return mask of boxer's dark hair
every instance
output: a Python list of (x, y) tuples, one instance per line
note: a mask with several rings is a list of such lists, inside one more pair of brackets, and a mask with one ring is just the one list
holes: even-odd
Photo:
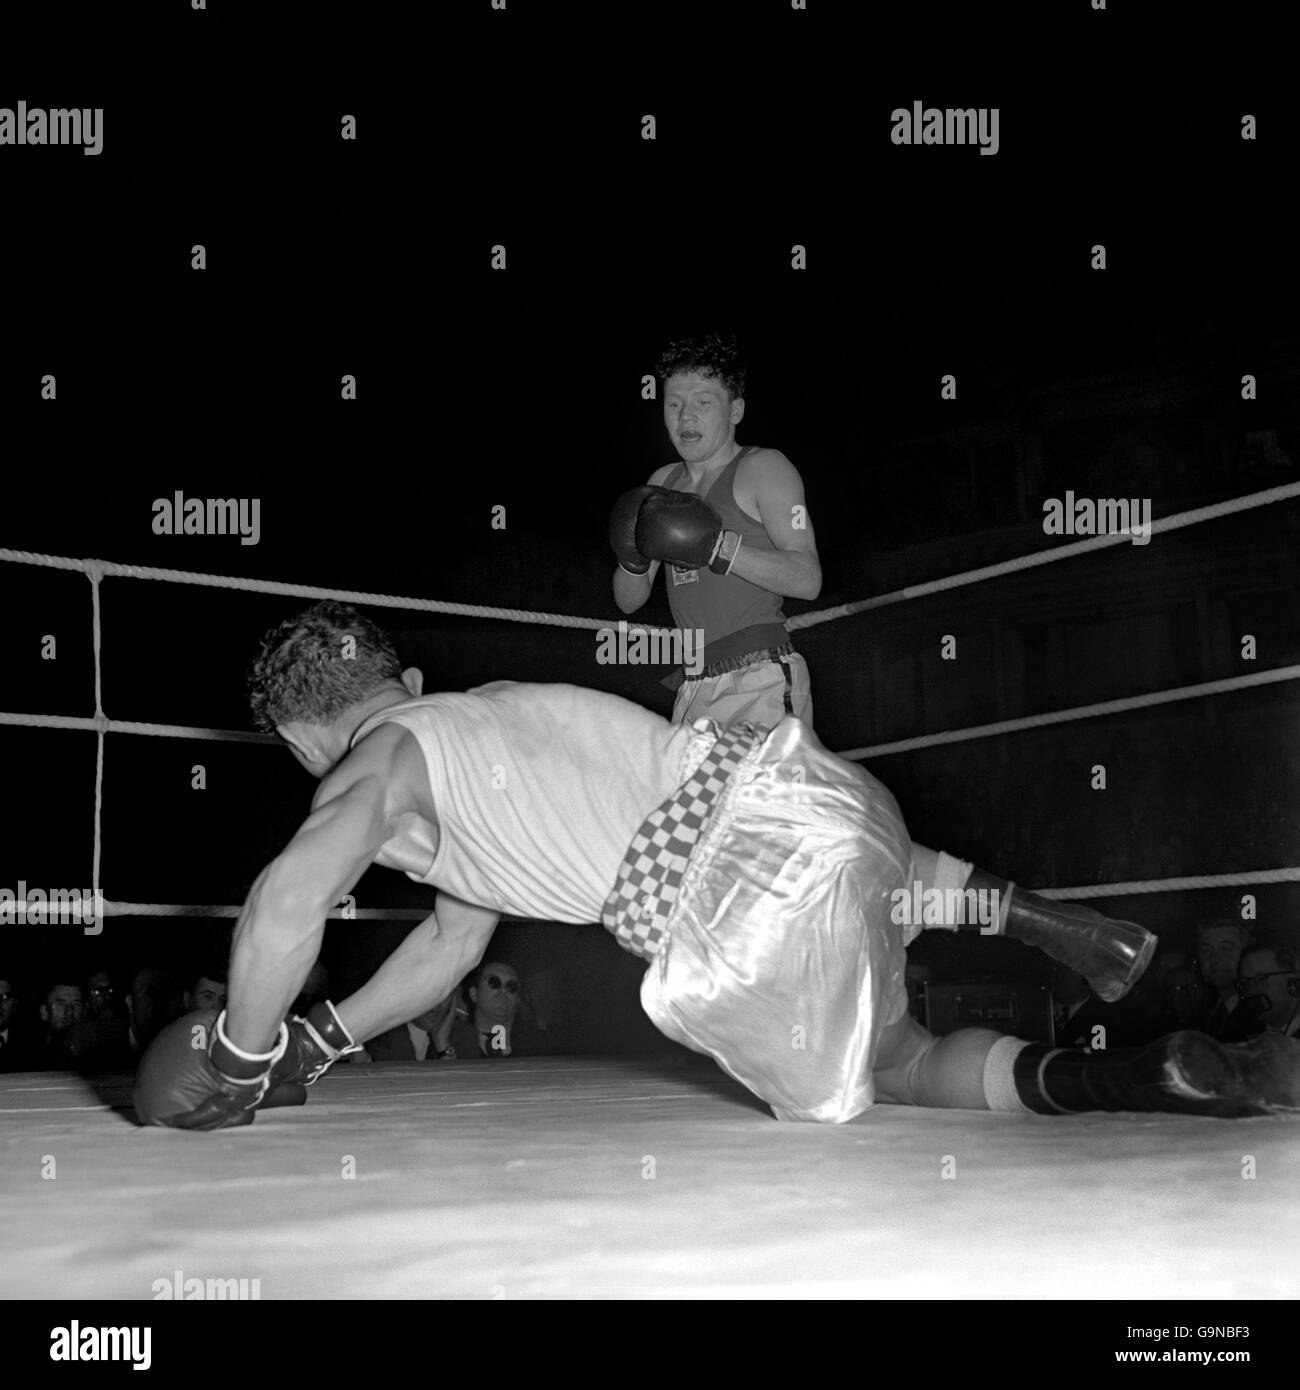
[(674, 375), (696, 373), (718, 379), (733, 400), (743, 398), (746, 390), (747, 367), (742, 357), (734, 334), (720, 334), (712, 332), (671, 342), (662, 352), (656, 365), (656, 374), (662, 383)]
[[(350, 605), (326, 599), (268, 632), (247, 677), (248, 697), (255, 727), (272, 732), (278, 725), (295, 722), (327, 726), (351, 706), (364, 700), (388, 682), (400, 680), (402, 668), (389, 635)], [(355, 639), (355, 653), (345, 658), (343, 645), (348, 637)]]

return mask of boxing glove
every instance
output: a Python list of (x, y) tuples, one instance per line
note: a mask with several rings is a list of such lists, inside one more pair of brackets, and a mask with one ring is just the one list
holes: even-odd
[[(141, 1122), (185, 1129), (210, 1130), (252, 1123), (254, 1110), (270, 1099), (273, 1066), (282, 1058), (288, 1043), (288, 1028), (282, 1024), (276, 1045), (268, 1054), (252, 1055), (234, 1047), (224, 1032), (225, 1011), (202, 1010), (185, 1016), (162, 1029), (141, 1058), (135, 1081), (134, 1105)], [(293, 1099), (281, 1099), (275, 1103), (302, 1103)]]
[(355, 1043), (330, 1001), (322, 1001), (309, 1010), (306, 1017), (294, 1016), (287, 1021), (287, 1042), (284, 1052), (272, 1070), (272, 1085), (293, 1083), (309, 1086), (319, 1079), (330, 1066), (343, 1055), (361, 1051), (360, 1045)]
[(611, 513), (609, 531), (610, 542), (621, 568), (633, 575), (643, 575), (649, 570), (650, 560), (638, 550), (635, 537), (638, 514), (645, 498), (655, 492), (664, 490), (642, 485), (627, 492), (618, 499)]
[[(642, 501), (636, 524), (635, 541), (639, 551), (652, 559), (668, 562), (682, 568), (698, 568), (707, 566), (724, 573), (729, 569), (740, 539), (738, 533), (723, 531), (720, 514), (704, 499), (696, 495), (658, 488)], [(725, 553), (725, 562), (720, 568), (716, 562), (720, 553)]]

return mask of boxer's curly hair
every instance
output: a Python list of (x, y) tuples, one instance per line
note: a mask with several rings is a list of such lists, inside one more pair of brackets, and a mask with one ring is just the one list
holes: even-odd
[(278, 725), (295, 722), (327, 726), (351, 706), (366, 699), (387, 682), (400, 680), (402, 666), (388, 634), (350, 605), (326, 599), (266, 633), (260, 653), (247, 674), (247, 693), (255, 727), (272, 732)]
[(671, 342), (661, 354), (656, 365), (656, 374), (662, 383), (678, 373), (697, 373), (719, 380), (733, 400), (743, 398), (746, 390), (748, 370), (734, 334), (710, 333)]

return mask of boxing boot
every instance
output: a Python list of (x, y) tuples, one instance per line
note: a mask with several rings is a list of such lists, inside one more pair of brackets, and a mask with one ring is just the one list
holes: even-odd
[(1030, 944), (1084, 977), (1097, 997), (1110, 1004), (1122, 998), (1143, 974), (1158, 944), (1156, 935), (1134, 923), (1108, 918), (1088, 907), (1048, 900), (976, 868), (967, 881), (965, 889), (999, 893), (1002, 911), (1001, 934)]
[(1046, 1113), (1098, 1111), (1165, 1112), (1232, 1118), (1300, 1113), (1300, 1041), (1270, 1032), (1243, 1043), (1223, 1044), (1203, 1033), (1183, 1029), (1145, 1047), (1095, 1052), (1084, 1049), (1053, 1050), (1037, 1043), (1025, 1046), (1015, 1060), (1015, 1082), (1022, 1101), (1031, 1109)]

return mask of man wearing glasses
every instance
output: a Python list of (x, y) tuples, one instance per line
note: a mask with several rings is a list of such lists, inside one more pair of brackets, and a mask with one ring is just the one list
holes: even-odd
[(1291, 1037), (1300, 1036), (1300, 975), (1296, 953), (1291, 947), (1259, 945), (1247, 951), (1240, 960), (1237, 988), (1242, 1001), (1239, 1010), (1249, 1009), (1258, 1014), (1265, 1030)]
[(514, 1034), (523, 988), (518, 975), (512, 966), (490, 959), (475, 971), (466, 991), (470, 1012), (469, 1019), (458, 1019), (452, 1030), (450, 1044), (453, 1054), (459, 1058), (482, 1057), (493, 1059), (516, 1055), (518, 1040)]

